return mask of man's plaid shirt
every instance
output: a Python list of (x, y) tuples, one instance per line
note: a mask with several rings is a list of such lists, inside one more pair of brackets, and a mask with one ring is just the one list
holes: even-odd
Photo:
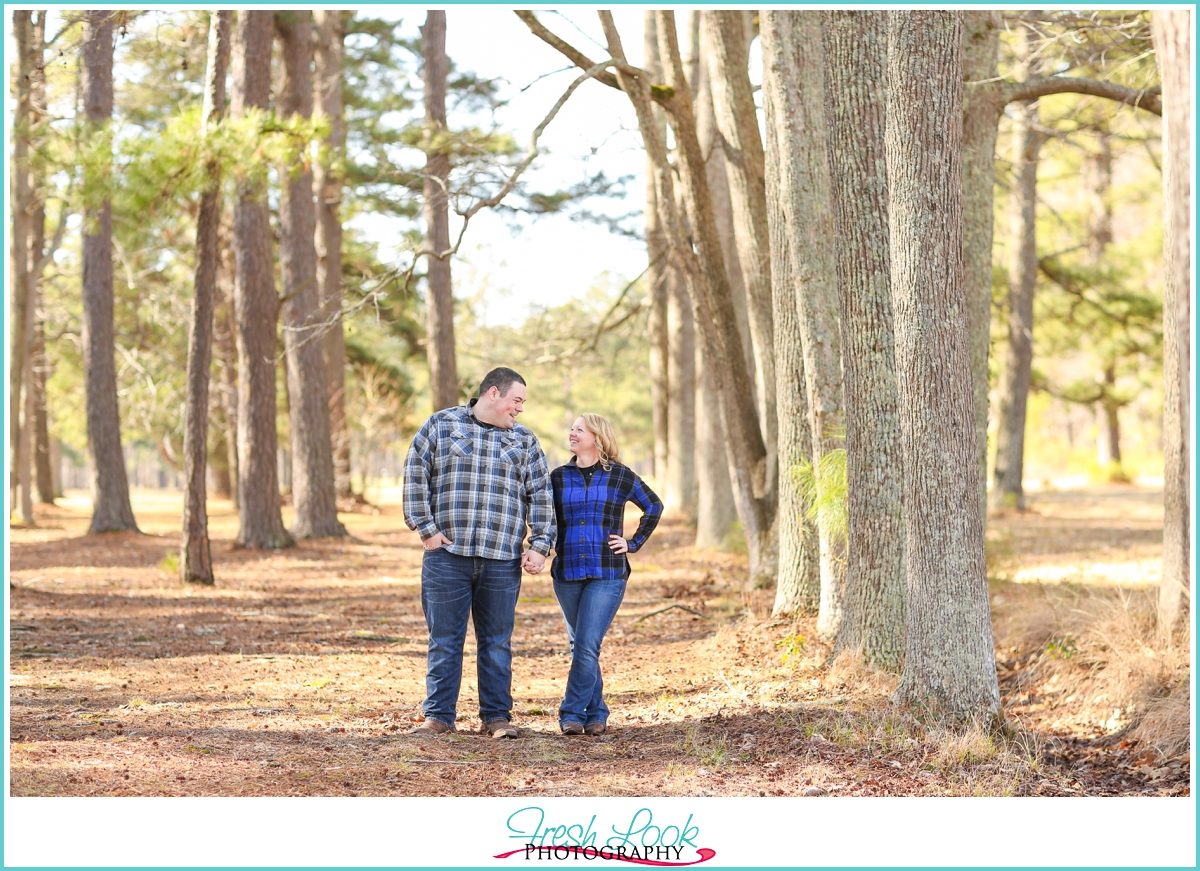
[(551, 473), (558, 533), (556, 556), (551, 568), (552, 578), (561, 581), (576, 581), (627, 577), (631, 569), (625, 554), (613, 554), (608, 543), (609, 535), (623, 535), (624, 507), (631, 500), (644, 512), (635, 533), (628, 540), (629, 552), (636, 552), (645, 542), (658, 523), (663, 511), (663, 504), (657, 495), (628, 467), (615, 462), (608, 471), (598, 466), (588, 484), (572, 458), (569, 464), (557, 468)]
[(507, 429), (487, 425), (475, 418), (469, 406), (446, 409), (433, 414), (417, 432), (404, 462), (403, 507), (406, 524), (424, 539), (439, 531), (453, 542), (445, 549), (457, 555), (507, 560), (522, 556), (521, 544), (527, 525), (530, 529), (529, 548), (546, 556), (555, 544), (556, 530), (548, 465), (535, 435), (522, 425)]

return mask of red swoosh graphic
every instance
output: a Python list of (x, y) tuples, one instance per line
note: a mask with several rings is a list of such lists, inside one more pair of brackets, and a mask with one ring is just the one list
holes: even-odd
[[(606, 857), (598, 854), (593, 857), (584, 857), (617, 860), (642, 865), (676, 867), (690, 866), (705, 862), (715, 857), (715, 850), (707, 848), (698, 848), (697, 852), (700, 858), (689, 862), (673, 862), (644, 859), (620, 855), (610, 850), (610, 855)], [(503, 859), (519, 853), (526, 853), (525, 847), (504, 853), (495, 855), (494, 858)], [(571, 852), (582, 855), (584, 848), (576, 846), (565, 847)]]

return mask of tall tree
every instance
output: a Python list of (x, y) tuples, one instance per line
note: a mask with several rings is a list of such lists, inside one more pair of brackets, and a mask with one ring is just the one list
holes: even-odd
[[(238, 361), (238, 406), (237, 410), (239, 546), (268, 549), (292, 546), (294, 541), (283, 525), (277, 472), (276, 399), (276, 329), (280, 305), (275, 290), (271, 234), (266, 194), (266, 170), (247, 166), (239, 180), (234, 210), (234, 241), (236, 272), (234, 299)], [(233, 39), (231, 117), (237, 119), (269, 108), (273, 11), (243, 10), (238, 12)]]
[(455, 350), (448, 211), (450, 160), (450, 147), (446, 116), (446, 92), (449, 63), (446, 53), (446, 16), (444, 11), (429, 10), (421, 31), (422, 43), (425, 119), (423, 142), (426, 159), (424, 187), (425, 249), (429, 252), (427, 274), (427, 347), (433, 408), (437, 410), (460, 404)]
[[(691, 97), (679, 49), (673, 12), (657, 12), (660, 59), (665, 69), (666, 87), (653, 90), (643, 76), (631, 75), (610, 13), (600, 12), (610, 53), (618, 65), (616, 75), (595, 70), (592, 60), (547, 30), (531, 12), (516, 12), (530, 30), (605, 85), (624, 89), (634, 105), (644, 142), (654, 161), (659, 205), (675, 259), (684, 270), (699, 338), (718, 383), (717, 399), (729, 438), (727, 454), (739, 516), (749, 549), (751, 584), (770, 583), (775, 573), (771, 535), (776, 495), (767, 475), (767, 457), (745, 367), (717, 233), (714, 226), (703, 156), (699, 145)], [(666, 146), (654, 126), (650, 109), (652, 100), (667, 109), (679, 149), (679, 170), (693, 232), (691, 242), (684, 236), (674, 198), (673, 170), (667, 159)]]
[(345, 10), (317, 10), (313, 12), (316, 28), (316, 56), (315, 61), (316, 109), (329, 125), (329, 132), (322, 143), (314, 171), (314, 183), (318, 198), (317, 219), (317, 280), (324, 330), (324, 355), (336, 493), (339, 498), (351, 497), (350, 464), (350, 433), (345, 410), (345, 346), (342, 319), (342, 236), (341, 205), (343, 197), (346, 130), (343, 99), (343, 51), (349, 20), (353, 13)]
[[(221, 206), (221, 170), (219, 158), (212, 154), (206, 161), (206, 185), (202, 191), (197, 219), (194, 286), (187, 363), (187, 391), (184, 409), (184, 491), (180, 571), (183, 582), (213, 584), (214, 579), (207, 523), (206, 486), (209, 388), (214, 310), (217, 296), (218, 244)], [(232, 11), (217, 11), (210, 14), (204, 102), (201, 126), (201, 140), (206, 139), (211, 125), (219, 124), (224, 114), (226, 83), (232, 25)]]
[(1165, 287), (1163, 304), (1164, 402), (1164, 546), (1163, 575), (1158, 604), (1158, 632), (1169, 640), (1177, 625), (1181, 603), (1190, 580), (1189, 505), (1190, 456), (1188, 447), (1191, 412), (1190, 360), (1192, 204), (1190, 184), (1193, 149), (1191, 96), (1192, 23), (1190, 10), (1155, 10), (1152, 14), (1153, 38), (1163, 82), (1164, 122), (1163, 166), (1165, 207), (1164, 234)]
[(666, 509), (691, 521), (696, 517), (696, 468), (695, 464), (696, 402), (695, 360), (696, 356), (695, 325), (686, 282), (680, 269), (676, 267), (668, 271), (667, 323), (668, 329), (668, 460), (664, 501)]
[[(1013, 130), (1013, 175), (1011, 219), (1012, 257), (1009, 272), (1008, 324), (999, 394), (997, 441), (992, 501), (996, 508), (1025, 508), (1023, 483), (1026, 412), (1033, 358), (1033, 311), (1038, 272), (1038, 259), (1036, 225), (1037, 171), (1043, 136), (1039, 123), (1037, 100), (1020, 102), (1015, 108)], [(1024, 79), (1029, 78), (1030, 53), (1028, 28), (1017, 27), (1017, 56), (1022, 62)]]
[[(777, 146), (780, 157), (780, 184), (791, 193), (782, 200), (788, 236), (799, 338), (801, 342), (814, 468), (821, 469), (824, 456), (841, 447), (842, 411), (841, 353), (837, 322), (837, 291), (832, 212), (823, 99), (824, 64), (818, 12), (779, 13), (790, 17), (764, 29), (764, 59), (770, 56), (772, 95), (767, 95), (764, 77), (764, 99), (778, 99), (778, 122), (771, 133), (781, 139)], [(817, 630), (825, 637), (833, 637), (840, 621), (841, 594), (835, 547), (826, 519), (819, 519), (821, 580)], [(785, 453), (795, 455), (790, 445)]]
[[(685, 20), (687, 43), (685, 62), (694, 99), (697, 134), (705, 160), (714, 220), (719, 238), (746, 366), (754, 386), (754, 353), (750, 334), (744, 278), (738, 258), (733, 226), (733, 210), (726, 173), (726, 156), (723, 142), (716, 125), (709, 66), (700, 37), (702, 12), (691, 9)], [(738, 520), (726, 456), (726, 438), (719, 409), (704, 399), (717, 394), (716, 375), (707, 367), (702, 343), (696, 346), (695, 458), (696, 500), (696, 546), (717, 547), (723, 545)]]
[(963, 93), (962, 12), (894, 11), (889, 13), (886, 145), (897, 383), (904, 461), (908, 622), (905, 663), (897, 699), (961, 717), (999, 713), (999, 695), (989, 610), (971, 384), (967, 310), (963, 293), (962, 164)]
[[(54, 505), (57, 495), (51, 461), (46, 385), (50, 365), (45, 342), (45, 312), (42, 303), (42, 283), (45, 268), (61, 241), (65, 227), (65, 210), (60, 215), (60, 224), (48, 251), (46, 243), (46, 186), (44, 169), (35, 169), (31, 175), (32, 215), (30, 253), (30, 292), (33, 302), (33, 335), (28, 357), (32, 370), (33, 428), (33, 455), (38, 499), (44, 504)], [(33, 142), (43, 142), (48, 129), (49, 114), (46, 110), (45, 35), (47, 11), (43, 10), (33, 18), (31, 73), (32, 77), (30, 134)]]
[(32, 202), (30, 161), (33, 34), (32, 12), (17, 9), (13, 14), (14, 33), (17, 52), (14, 87), (16, 98), (13, 134), (13, 164), (10, 182), (12, 201), (12, 229), (10, 243), (11, 280), (10, 401), (10, 490), (12, 505), (19, 499), (22, 522), (33, 524), (32, 500), (28, 491), (29, 475), (29, 454), (26, 428), (22, 427), (24, 394), (27, 381), (32, 302), (29, 291), (29, 271)]
[(792, 245), (801, 243), (788, 234), (797, 228), (786, 221), (787, 211), (798, 206), (785, 202), (798, 192), (786, 183), (784, 164), (789, 158), (785, 151), (792, 146), (787, 135), (786, 106), (783, 89), (794, 77), (794, 53), (788, 50), (794, 39), (792, 13), (765, 9), (760, 22), (763, 35), (763, 96), (766, 131), (765, 160), (774, 327), (776, 390), (780, 476), (777, 527), (779, 557), (774, 614), (818, 613), (820, 601), (819, 543), (809, 541), (812, 526), (805, 516), (804, 501), (793, 468), (811, 453), (811, 431), (808, 414), (803, 349), (797, 302), (797, 282), (793, 273)]
[[(89, 180), (82, 244), (83, 345), (88, 439), (93, 469), (93, 513), (88, 534), (137, 529), (131, 505), (121, 442), (115, 365), (113, 268), (112, 255), (112, 207), (107, 188), (111, 181), (109, 165), (97, 165), (93, 170), (98, 177)], [(110, 149), (113, 90), (113, 11), (88, 9), (83, 20), (83, 57), (81, 88), (89, 134), (93, 142), (101, 142)]]
[(835, 221), (845, 405), (847, 485), (847, 564), (842, 619), (835, 647), (860, 652), (865, 661), (897, 672), (903, 662), (906, 613), (903, 496), (903, 456), (898, 418), (891, 289), (885, 132), (886, 122), (887, 13), (881, 11), (837, 11), (822, 13), (822, 35), (825, 52), (825, 96), (833, 209)]
[(764, 153), (749, 74), (748, 42), (745, 17), (741, 10), (718, 10), (701, 12), (701, 39), (715, 119), (723, 153), (739, 264), (742, 270), (749, 320), (759, 418), (768, 455), (768, 464), (774, 464), (776, 455), (775, 366), (772, 299), (765, 185)]
[[(320, 299), (316, 279), (316, 220), (311, 163), (306, 160), (280, 168), (280, 258), (284, 301), (282, 306), (292, 445), (292, 488), (295, 516), (290, 532), (297, 538), (340, 536), (347, 534), (337, 515)], [(281, 46), (280, 77), (276, 108), (283, 119), (311, 120), (313, 109), (313, 31), (311, 11), (277, 11), (274, 22)]]
[[(668, 305), (670, 264), (668, 260), (668, 245), (658, 212), (653, 166), (647, 156), (645, 203), (646, 235), (648, 264), (647, 273), (650, 299), (649, 324), (649, 372), (654, 440), (654, 475), (660, 486), (666, 481), (669, 458), (669, 364)], [(661, 65), (658, 60), (656, 23), (653, 9), (644, 12), (644, 37), (643, 50), (646, 68), (652, 76), (661, 79)], [(661, 109), (655, 109), (655, 121), (665, 138), (666, 121)]]

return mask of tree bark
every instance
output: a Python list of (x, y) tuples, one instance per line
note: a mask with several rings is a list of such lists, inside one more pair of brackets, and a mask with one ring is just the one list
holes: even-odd
[[(248, 548), (277, 549), (295, 544), (282, 524), (277, 466), (276, 405), (276, 327), (280, 303), (275, 291), (271, 232), (267, 208), (265, 172), (249, 172), (239, 181), (234, 213), (234, 243), (236, 259), (236, 278), (234, 299), (238, 358), (238, 406), (237, 410), (239, 531), (236, 544)], [(273, 11), (243, 10), (238, 12), (233, 41), (231, 117), (240, 118), (253, 109), (265, 110), (269, 104)]]
[[(29, 288), (33, 297), (34, 319), (33, 338), (29, 356), (32, 372), (34, 411), (34, 434), (33, 441), (35, 476), (39, 502), (53, 506), (58, 495), (51, 466), (46, 384), (49, 374), (49, 362), (45, 352), (45, 316), (42, 304), (41, 281), (47, 256), (45, 235), (46, 227), (44, 180), (38, 172), (31, 175), (31, 194), (33, 207), (31, 231)], [(31, 105), (31, 139), (36, 142), (41, 141), (47, 120), (44, 58), (46, 14), (44, 10), (33, 18)]]
[(764, 36), (764, 78), (763, 97), (766, 129), (765, 162), (774, 330), (776, 389), (778, 421), (779, 493), (777, 528), (779, 562), (773, 616), (818, 613), (820, 601), (819, 543), (811, 548), (812, 526), (805, 516), (805, 504), (792, 470), (811, 452), (811, 436), (804, 379), (804, 361), (792, 260), (786, 200), (796, 194), (784, 181), (782, 164), (790, 158), (780, 150), (787, 145), (780, 136), (769, 134), (785, 124), (782, 88), (788, 79), (780, 67), (789, 62), (784, 48), (792, 41), (792, 19), (789, 13), (765, 9), (760, 22)]
[(236, 278), (236, 259), (231, 225), (223, 222), (218, 277), (218, 292), (222, 296), (215, 315), (214, 339), (218, 363), (219, 385), (220, 422), (223, 427), (222, 439), (226, 453), (226, 465), (229, 475), (228, 495), (235, 510), (240, 512), (238, 478), (238, 381), (237, 334), (234, 315), (234, 289)]
[[(718, 233), (746, 367), (754, 386), (754, 358), (749, 326), (745, 286), (733, 230), (733, 214), (726, 174), (726, 156), (716, 125), (710, 82), (710, 74), (700, 38), (701, 11), (690, 10), (684, 26), (688, 36), (688, 55), (685, 59), (695, 106), (697, 134), (705, 159), (714, 219)], [(726, 437), (718, 409), (704, 399), (717, 394), (715, 375), (707, 370), (702, 346), (697, 344), (696, 357), (696, 510), (697, 528), (696, 545), (700, 547), (721, 547), (738, 521), (726, 455)], [(757, 389), (754, 402), (758, 408)]]
[(768, 457), (769, 475), (775, 475), (777, 437), (775, 363), (771, 280), (765, 185), (764, 153), (750, 79), (745, 17), (741, 10), (701, 12), (701, 40), (715, 118), (724, 157), (728, 193), (732, 207), (734, 236), (743, 277), (748, 310), (758, 413)]
[[(647, 278), (650, 299), (649, 324), (650, 343), (649, 368), (654, 446), (654, 475), (665, 495), (669, 457), (669, 356), (668, 321), (667, 317), (670, 265), (667, 257), (669, 248), (659, 215), (652, 160), (647, 155), (645, 209), (648, 265)], [(658, 60), (656, 23), (653, 10), (644, 12), (644, 45), (645, 67), (655, 80), (661, 80), (661, 65)], [(665, 140), (666, 121), (661, 110), (654, 110), (655, 121)]]
[(961, 717), (999, 714), (999, 696), (988, 600), (971, 383), (968, 320), (963, 283), (962, 174), (963, 64), (961, 11), (889, 12), (886, 147), (890, 202), (889, 215), (898, 397), (904, 458), (908, 624), (904, 672), (895, 696), (902, 702)]
[(903, 457), (898, 416), (891, 290), (885, 133), (886, 121), (887, 15), (883, 11), (824, 12), (822, 34), (825, 53), (825, 99), (835, 229), (845, 406), (848, 504), (847, 565), (842, 621), (834, 649), (857, 651), (867, 663), (897, 672), (903, 664), (906, 613), (903, 495)]
[(1165, 284), (1163, 304), (1164, 458), (1164, 544), (1163, 575), (1158, 602), (1157, 620), (1159, 637), (1169, 641), (1178, 625), (1182, 603), (1190, 585), (1189, 500), (1190, 460), (1188, 444), (1191, 415), (1190, 357), (1192, 204), (1190, 184), (1191, 158), (1193, 153), (1191, 93), (1192, 27), (1189, 10), (1155, 10), (1152, 14), (1153, 39), (1161, 72), (1165, 110), (1163, 127), (1164, 225), (1164, 262)]
[[(657, 12), (660, 54), (672, 95), (669, 108), (681, 156), (681, 172), (697, 250), (683, 236), (675, 202), (672, 177), (665, 146), (651, 120), (649, 84), (619, 71), (618, 80), (632, 99), (647, 149), (655, 161), (659, 206), (668, 205), (663, 217), (676, 259), (684, 271), (696, 321), (707, 357), (718, 379), (721, 414), (730, 438), (726, 455), (736, 482), (735, 495), (749, 551), (752, 585), (775, 576), (770, 545), (770, 527), (774, 511), (774, 493), (767, 490), (766, 453), (753, 404), (749, 400), (749, 381), (744, 367), (724, 269), (712, 217), (703, 160), (698, 143), (690, 93), (679, 53), (673, 12)], [(624, 64), (623, 52), (610, 13), (600, 13), (612, 55)]]
[[(11, 284), (10, 311), (10, 459), (10, 505), (17, 506), (22, 466), (21, 437), (22, 401), (28, 355), (27, 312), (29, 308), (29, 252), (32, 198), (30, 184), (29, 150), (31, 121), (32, 51), (33, 30), (32, 13), (27, 10), (16, 10), (12, 13), (17, 56), (14, 87), (16, 102), (13, 122), (12, 169), (10, 178), (12, 231), (10, 241)], [(32, 518), (22, 518), (27, 524)]]
[[(768, 130), (778, 141), (780, 184), (790, 194), (783, 198), (799, 331), (803, 351), (808, 413), (815, 468), (826, 454), (842, 446), (842, 379), (838, 316), (834, 234), (823, 101), (824, 77), (819, 13), (770, 11), (763, 14), (764, 100), (777, 99), (778, 123)], [(818, 521), (821, 564), (821, 588), (817, 628), (822, 637), (833, 638), (841, 618), (841, 575), (827, 523)], [(772, 76), (769, 94), (766, 75), (769, 67)]]
[(964, 23), (963, 59), (967, 85), (964, 100), (963, 142), (964, 274), (971, 347), (970, 365), (974, 404), (974, 428), (979, 462), (980, 504), (986, 525), (989, 395), (989, 357), (992, 301), (992, 264), (994, 225), (995, 152), (1000, 117), (1006, 103), (998, 68), (999, 40), (1002, 24), (1000, 12), (988, 10), (970, 10), (963, 13)]
[[(344, 536), (347, 532), (337, 516), (330, 423), (320, 296), (317, 285), (315, 235), (316, 221), (311, 164), (304, 160), (299, 165), (280, 168), (280, 258), (284, 301), (282, 306), (292, 448), (292, 490), (295, 515), (290, 533), (297, 538)], [(313, 108), (313, 32), (311, 11), (276, 12), (274, 21), (282, 52), (277, 103), (281, 118), (311, 119)]]
[[(214, 311), (217, 297), (218, 243), (221, 206), (221, 170), (219, 158), (209, 157), (206, 166), (206, 188), (202, 191), (197, 222), (192, 320), (188, 346), (186, 395), (183, 422), (184, 489), (180, 570), (183, 583), (215, 583), (207, 525), (206, 486), (209, 388)], [(210, 12), (207, 64), (201, 138), (205, 138), (211, 125), (220, 124), (225, 108), (225, 81), (230, 51), (232, 11)]]
[[(113, 268), (112, 261), (112, 211), (110, 198), (100, 193), (86, 205), (82, 246), (83, 347), (88, 438), (93, 468), (93, 513), (88, 534), (137, 529), (132, 510), (121, 442), (115, 365)], [(106, 10), (88, 10), (84, 15), (83, 40), (82, 90), (87, 123), (93, 137), (111, 137), (106, 125), (111, 121), (113, 105), (113, 13)], [(109, 178), (94, 179), (100, 185), (109, 184)]]
[[(1015, 107), (1013, 131), (1013, 184), (1011, 195), (1012, 260), (1009, 271), (1008, 325), (1004, 364), (999, 392), (997, 443), (992, 496), (993, 507), (1024, 510), (1023, 461), (1027, 403), (1032, 369), (1033, 309), (1038, 269), (1036, 225), (1037, 169), (1042, 136), (1038, 129), (1038, 108), (1036, 102), (1026, 102)], [(1019, 27), (1017, 55), (1023, 59), (1027, 54), (1025, 27)]]
[(748, 549), (751, 587), (763, 587), (775, 582), (776, 561), (771, 534), (777, 499), (767, 453), (750, 388), (751, 381), (745, 368), (727, 276), (713, 218), (704, 157), (698, 140), (689, 86), (680, 57), (673, 11), (657, 11), (660, 57), (664, 65), (666, 81), (674, 96), (668, 108), (680, 156), (680, 175), (692, 225), (695, 253), (692, 268), (696, 270), (689, 287), (697, 329), (703, 345), (706, 360), (717, 377), (720, 413), (727, 436), (727, 456), (738, 512)]
[(664, 509), (680, 516), (690, 523), (695, 521), (697, 508), (695, 463), (696, 406), (695, 367), (696, 347), (693, 315), (685, 279), (679, 268), (672, 268), (668, 275), (668, 300), (667, 305), (669, 362), (668, 367), (668, 456), (666, 493), (664, 497)]
[(445, 104), (449, 62), (445, 51), (446, 19), (444, 11), (428, 10), (425, 24), (421, 29), (422, 43), (425, 117), (423, 145), (426, 156), (424, 190), (425, 248), (435, 254), (428, 257), (427, 288), (427, 351), (434, 411), (459, 404), (453, 316), (453, 301), (449, 252), (448, 187), (449, 183), (450, 157), (445, 139), (448, 135)]
[(330, 129), (315, 166), (314, 185), (318, 193), (317, 280), (323, 321), (326, 325), (323, 344), (334, 467), (335, 489), (338, 498), (352, 497), (350, 475), (350, 434), (345, 415), (345, 347), (341, 315), (342, 231), (340, 209), (344, 181), (340, 167), (345, 155), (345, 124), (342, 92), (343, 82), (342, 70), (344, 45), (348, 22), (353, 13), (342, 10), (313, 10), (317, 33), (316, 50), (317, 109), (328, 121)]

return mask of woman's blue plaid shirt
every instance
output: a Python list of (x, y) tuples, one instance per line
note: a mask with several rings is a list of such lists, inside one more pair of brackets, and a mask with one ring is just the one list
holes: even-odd
[(521, 557), (521, 542), (529, 525), (529, 548), (547, 556), (555, 543), (555, 526), (548, 465), (534, 433), (519, 424), (509, 430), (478, 423), (467, 406), (436, 411), (417, 432), (404, 462), (403, 507), (406, 524), (424, 539), (439, 531), (453, 542), (445, 548), (456, 555), (506, 560)]
[(658, 497), (629, 467), (614, 463), (609, 470), (596, 469), (589, 485), (573, 461), (569, 464), (558, 467), (551, 473), (558, 538), (551, 574), (557, 580), (578, 581), (590, 578), (612, 578), (627, 577), (630, 566), (625, 555), (612, 553), (608, 541), (610, 535), (622, 535), (625, 503), (633, 501), (644, 513), (633, 536), (628, 539), (629, 551), (636, 552), (647, 540), (662, 515), (663, 505)]

